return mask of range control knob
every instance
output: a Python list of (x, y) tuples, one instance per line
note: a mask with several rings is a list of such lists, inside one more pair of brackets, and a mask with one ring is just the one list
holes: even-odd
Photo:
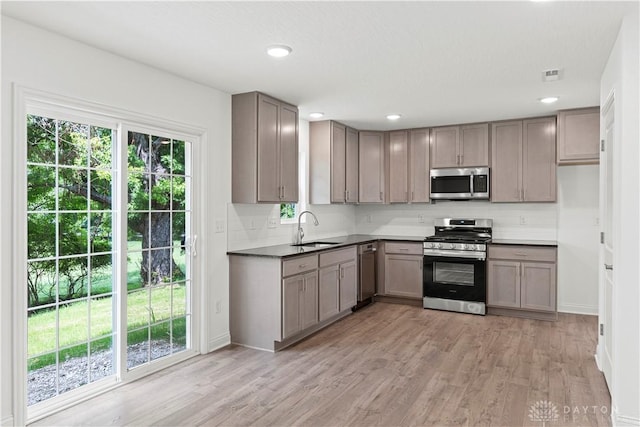
[(425, 242), (424, 244), (424, 248), (428, 249), (433, 248), (433, 243), (429, 242)]

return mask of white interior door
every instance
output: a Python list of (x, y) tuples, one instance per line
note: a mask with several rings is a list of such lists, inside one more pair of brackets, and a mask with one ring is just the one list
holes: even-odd
[(600, 179), (601, 199), (600, 197), (603, 237), (601, 246), (600, 285), (600, 311), (599, 316), (600, 328), (600, 359), (601, 367), (610, 390), (612, 389), (613, 325), (612, 310), (615, 278), (614, 263), (614, 224), (613, 220), (617, 197), (615, 190), (616, 186), (614, 180), (614, 161), (615, 137), (614, 129), (615, 117), (613, 98), (604, 107), (602, 114), (604, 127), (603, 144), (601, 151), (600, 170)]

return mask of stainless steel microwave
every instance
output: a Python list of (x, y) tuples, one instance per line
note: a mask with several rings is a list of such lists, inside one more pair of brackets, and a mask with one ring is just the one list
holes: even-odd
[(489, 167), (478, 167), (476, 168), (457, 168), (431, 169), (430, 174), (430, 199), (456, 200), (483, 199), (489, 199)]

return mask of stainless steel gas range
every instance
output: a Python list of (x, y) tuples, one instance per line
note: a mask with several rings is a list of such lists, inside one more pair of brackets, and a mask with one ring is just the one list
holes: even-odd
[(486, 264), (487, 244), (491, 241), (492, 227), (492, 219), (465, 219), (443, 218), (435, 220), (435, 234), (426, 238), (423, 245), (424, 249), (423, 266), (423, 306), (426, 308), (486, 315)]

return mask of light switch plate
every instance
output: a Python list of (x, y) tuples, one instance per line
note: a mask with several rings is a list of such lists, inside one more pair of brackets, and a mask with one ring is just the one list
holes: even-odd
[(215, 232), (218, 233), (223, 233), (225, 230), (225, 221), (221, 219), (217, 219), (215, 222)]
[(269, 219), (268, 217), (268, 228), (276, 228), (277, 224), (277, 219), (275, 218), (270, 217)]

